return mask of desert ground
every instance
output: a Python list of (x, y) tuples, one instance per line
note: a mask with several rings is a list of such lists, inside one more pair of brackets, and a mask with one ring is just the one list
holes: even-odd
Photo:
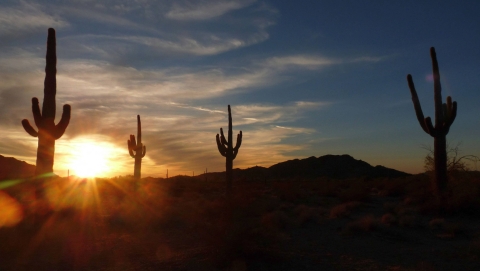
[(450, 183), (447, 207), (441, 208), (430, 188), (429, 176), (425, 174), (393, 179), (370, 179), (366, 178), (339, 180), (325, 178), (309, 179), (271, 180), (247, 179), (234, 181), (233, 196), (225, 198), (225, 183), (221, 180), (182, 176), (166, 179), (145, 178), (137, 181), (130, 177), (99, 179), (60, 178), (48, 180), (25, 180), (0, 190), (0, 200), (3, 212), (0, 222), (0, 270), (399, 270), (480, 270), (480, 178), (475, 174), (464, 174), (454, 177)]

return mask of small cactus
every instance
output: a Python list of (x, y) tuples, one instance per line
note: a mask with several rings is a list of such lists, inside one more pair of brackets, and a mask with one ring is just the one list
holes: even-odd
[(435, 126), (432, 125), (431, 117), (424, 118), (420, 103), (413, 81), (412, 76), (408, 73), (407, 79), (411, 94), (417, 118), (423, 130), (428, 134), (434, 138), (434, 170), (435, 174), (434, 181), (434, 187), (438, 194), (444, 194), (448, 182), (447, 169), (446, 134), (447, 135), (452, 124), (456, 117), (457, 111), (457, 102), (452, 102), (452, 98), (448, 96), (445, 103), (442, 103), (440, 77), (439, 68), (434, 47), (430, 47), (430, 52), (432, 63), (434, 86), (435, 119)]
[(231, 109), (229, 104), (228, 107), (228, 118), (229, 122), (228, 127), (228, 141), (225, 137), (222, 128), (220, 128), (220, 137), (217, 133), (216, 138), (217, 146), (220, 154), (226, 158), (226, 181), (227, 183), (226, 194), (228, 198), (231, 194), (232, 186), (233, 161), (237, 155), (242, 142), (242, 132), (241, 130), (237, 136), (237, 141), (235, 147), (233, 147), (232, 138), (232, 124)]
[(140, 179), (141, 175), (141, 161), (144, 156), (145, 156), (146, 152), (146, 146), (143, 145), (141, 141), (141, 124), (140, 117), (141, 116), (137, 115), (137, 141), (135, 140), (135, 136), (130, 134), (130, 138), (131, 139), (127, 140), (128, 149), (129, 153), (132, 158), (135, 158), (134, 171), (134, 178), (139, 179)]
[(46, 61), (44, 87), (44, 97), (42, 111), (40, 111), (39, 102), (36, 97), (32, 98), (32, 110), (35, 124), (39, 130), (37, 131), (33, 128), (27, 119), (22, 119), (22, 125), (27, 133), (34, 137), (38, 137), (38, 143), (35, 176), (47, 176), (53, 173), (54, 156), (55, 148), (55, 140), (59, 139), (64, 133), (70, 121), (71, 109), (70, 105), (66, 104), (63, 107), (63, 111), (61, 119), (56, 126), (54, 122), (56, 111), (56, 103), (55, 99), (56, 93), (56, 65), (57, 61), (56, 52), (56, 41), (55, 30), (49, 27), (48, 31), (47, 44)]

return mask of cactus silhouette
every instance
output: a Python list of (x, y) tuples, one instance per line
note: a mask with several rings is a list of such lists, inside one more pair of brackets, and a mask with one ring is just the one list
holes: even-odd
[(35, 124), (39, 130), (37, 131), (32, 127), (27, 119), (22, 119), (22, 125), (27, 133), (34, 137), (38, 137), (38, 144), (35, 176), (52, 174), (53, 170), (55, 146), (55, 140), (59, 139), (64, 133), (69, 123), (70, 119), (71, 107), (67, 103), (63, 107), (63, 111), (61, 119), (56, 126), (54, 122), (56, 111), (56, 103), (55, 99), (56, 93), (56, 65), (57, 61), (56, 52), (56, 43), (55, 30), (49, 27), (48, 31), (46, 61), (44, 87), (44, 97), (42, 111), (40, 111), (38, 98), (32, 98), (32, 110)]
[(127, 140), (127, 142), (129, 153), (132, 158), (135, 158), (134, 171), (134, 178), (140, 179), (141, 175), (141, 161), (144, 156), (145, 156), (146, 152), (146, 146), (143, 145), (141, 141), (141, 126), (140, 115), (137, 115), (137, 142), (134, 135), (130, 135), (130, 140)]
[(455, 119), (457, 112), (457, 102), (452, 102), (452, 98), (448, 96), (445, 103), (442, 103), (440, 77), (438, 64), (435, 49), (431, 46), (430, 52), (432, 63), (434, 86), (435, 119), (435, 126), (432, 125), (431, 117), (424, 118), (419, 99), (416, 92), (412, 77), (409, 73), (407, 76), (408, 86), (409, 86), (416, 115), (422, 129), (428, 134), (434, 138), (434, 187), (437, 193), (442, 194), (445, 192), (448, 180), (447, 171), (446, 134), (448, 134), (450, 127)]
[(233, 160), (236, 158), (237, 154), (242, 142), (242, 132), (241, 130), (237, 136), (237, 141), (235, 147), (233, 147), (232, 138), (232, 124), (231, 109), (229, 104), (228, 107), (228, 118), (229, 122), (228, 127), (228, 141), (225, 137), (222, 128), (220, 128), (220, 137), (217, 133), (216, 138), (217, 146), (220, 154), (226, 158), (226, 178), (227, 186), (226, 191), (227, 197), (231, 195), (232, 185)]

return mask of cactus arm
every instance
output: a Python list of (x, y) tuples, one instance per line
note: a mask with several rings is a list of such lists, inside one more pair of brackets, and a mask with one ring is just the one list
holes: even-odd
[[(135, 158), (135, 155), (134, 155), (133, 151), (135, 147), (135, 145), (133, 145), (134, 140), (135, 140), (133, 135), (130, 135), (131, 140), (127, 140), (127, 144), (129, 153), (132, 158)], [(133, 136), (133, 140), (132, 138)]]
[(231, 159), (235, 159), (237, 155), (242, 142), (242, 131), (240, 131), (240, 132), (237, 136), (237, 141), (236, 145), (233, 149), (233, 158)]
[(221, 155), (225, 157), (226, 155), (226, 151), (227, 151), (225, 147), (221, 142), (220, 139), (220, 137), (217, 133), (216, 138), (217, 146), (219, 151)]
[[(221, 138), (220, 136), (221, 142), (221, 143), (228, 146), (228, 144), (227, 140), (226, 140), (224, 135), (223, 130), (224, 129), (220, 128), (220, 132)], [(217, 135), (218, 137), (218, 134)]]
[(449, 121), (451, 126), (452, 122), (453, 123), (457, 115), (457, 102), (455, 102), (457, 101), (453, 102), (452, 107), (451, 114), (450, 112), (451, 116), (450, 118), (451, 120)]
[(129, 149), (129, 155), (133, 158), (135, 158), (135, 156), (132, 149)]
[(242, 141), (242, 132), (241, 130), (237, 136), (237, 142), (235, 148), (234, 146), (234, 150), (238, 150), (240, 148)]
[(64, 133), (66, 129), (69, 124), (70, 119), (71, 115), (71, 106), (67, 104), (63, 106), (63, 111), (62, 116), (60, 122), (56, 125), (52, 135), (55, 139), (59, 139)]
[(43, 123), (42, 122), (42, 115), (40, 111), (39, 102), (37, 98), (35, 97), (33, 98), (32, 99), (32, 111), (34, 118), (35, 125), (39, 128), (41, 128)]
[(426, 124), (426, 119), (424, 116), (418, 96), (413, 82), (412, 76), (408, 73), (407, 78), (408, 84), (411, 94), (417, 119), (421, 127), (426, 133), (430, 134), (429, 130)]
[(135, 135), (130, 135), (130, 140), (132, 148), (132, 149), (136, 149), (137, 144), (136, 142)]
[(38, 132), (32, 127), (27, 119), (23, 119), (25, 120), (22, 120), (22, 125), (27, 133), (31, 135), (33, 137), (38, 137)]
[(142, 153), (141, 158), (145, 157), (146, 153), (146, 146), (143, 146), (143, 150)]
[(449, 126), (452, 124), (456, 117), (457, 111), (457, 102), (453, 102), (452, 104), (451, 98), (449, 95), (447, 98), (447, 114), (446, 112), (447, 117), (445, 121), (448, 126)]
[(432, 136), (433, 137), (435, 137), (437, 133), (437, 129), (434, 128), (430, 117), (426, 117), (428, 118), (425, 118), (425, 124), (427, 128), (426, 133)]

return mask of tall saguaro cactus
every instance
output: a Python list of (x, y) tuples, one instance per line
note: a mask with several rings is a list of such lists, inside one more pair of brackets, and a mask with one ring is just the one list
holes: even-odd
[(434, 179), (434, 187), (441, 196), (445, 191), (448, 180), (447, 173), (446, 135), (448, 134), (450, 127), (455, 119), (457, 112), (457, 102), (452, 102), (452, 98), (448, 96), (445, 103), (442, 103), (440, 77), (438, 64), (435, 49), (431, 46), (430, 52), (432, 63), (434, 86), (435, 119), (435, 126), (432, 125), (431, 117), (424, 118), (419, 99), (416, 92), (412, 77), (409, 73), (407, 76), (408, 86), (409, 86), (416, 115), (422, 129), (428, 134), (434, 138), (434, 166), (435, 170)]
[(141, 141), (141, 124), (140, 117), (141, 116), (137, 115), (137, 142), (134, 135), (130, 135), (130, 140), (127, 140), (127, 142), (129, 153), (132, 158), (135, 158), (134, 171), (134, 178), (140, 179), (141, 175), (141, 161), (144, 156), (145, 156), (146, 152), (146, 146), (143, 145)]
[(38, 98), (32, 98), (32, 110), (35, 124), (39, 130), (37, 131), (32, 127), (27, 119), (22, 120), (22, 125), (27, 133), (34, 137), (38, 137), (38, 142), (36, 166), (35, 176), (52, 174), (53, 170), (55, 146), (55, 140), (59, 139), (64, 133), (70, 121), (71, 107), (67, 103), (63, 107), (63, 111), (61, 119), (59, 123), (55, 126), (56, 103), (55, 99), (56, 93), (56, 66), (57, 62), (56, 51), (56, 41), (55, 30), (49, 27), (48, 31), (46, 61), (44, 87), (44, 97), (42, 111), (40, 111)]
[(241, 130), (237, 136), (237, 141), (235, 147), (233, 147), (232, 138), (232, 124), (231, 109), (229, 104), (228, 107), (228, 118), (229, 122), (228, 127), (228, 141), (225, 137), (222, 128), (220, 128), (220, 137), (217, 133), (216, 138), (217, 146), (219, 151), (222, 156), (226, 157), (226, 178), (227, 186), (226, 191), (227, 197), (231, 195), (232, 185), (233, 160), (236, 158), (237, 154), (242, 142), (242, 132)]

